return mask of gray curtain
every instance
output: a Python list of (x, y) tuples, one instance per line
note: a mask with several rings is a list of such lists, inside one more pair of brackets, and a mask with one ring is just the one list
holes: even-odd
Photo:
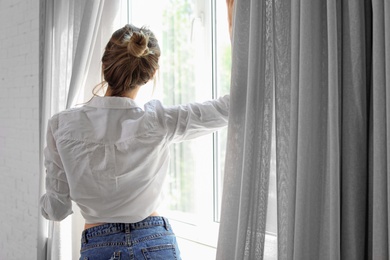
[[(278, 206), (278, 259), (389, 259), (390, 177), (390, 0), (343, 1), (327, 0), (268, 0), (264, 1), (236, 0), (234, 17), (231, 101), (227, 157), (218, 254), (217, 259), (263, 259), (264, 246), (266, 199), (268, 179), (269, 141), (269, 128), (270, 88), (275, 91), (276, 146)], [(269, 69), (267, 63), (274, 67)]]
[(281, 24), (276, 23), (275, 34), (275, 72), (278, 179), (278, 223), (279, 259), (389, 259), (389, 184), (387, 163), (390, 163), (388, 135), (390, 90), (389, 55), (390, 40), (389, 1), (297, 1), (288, 4), (279, 2), (280, 8), (275, 8), (275, 20), (282, 20)]
[(272, 34), (272, 16), (268, 15), (272, 10), (272, 1), (245, 0), (239, 1), (235, 1), (232, 51), (232, 71), (230, 109), (228, 128), (228, 138), (224, 180), (221, 219), (218, 245), (217, 250), (217, 259), (261, 259), (264, 252), (268, 190), (268, 184), (270, 169), (270, 160), (273, 102), (273, 77)]

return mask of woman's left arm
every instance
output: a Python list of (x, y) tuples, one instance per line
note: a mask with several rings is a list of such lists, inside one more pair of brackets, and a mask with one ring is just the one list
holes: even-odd
[(46, 194), (43, 195), (40, 200), (41, 212), (44, 217), (49, 220), (60, 221), (64, 219), (69, 215), (73, 213), (72, 209), (72, 205), (69, 193), (69, 187), (67, 179), (57, 147), (53, 132), (53, 128), (58, 124), (58, 118), (50, 119), (49, 121), (47, 133), (47, 145), (44, 151), (46, 172)]
[(163, 115), (165, 127), (167, 130), (168, 139), (173, 142), (179, 142), (191, 139), (213, 132), (226, 126), (228, 122), (228, 117), (230, 101), (230, 96), (226, 94), (226, 96), (213, 100), (201, 103), (192, 103), (184, 105), (168, 107), (164, 108), (164, 113)]

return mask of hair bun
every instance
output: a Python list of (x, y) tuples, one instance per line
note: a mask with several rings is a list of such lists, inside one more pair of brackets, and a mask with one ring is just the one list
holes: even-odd
[(133, 32), (129, 40), (127, 47), (129, 54), (136, 57), (141, 57), (149, 54), (149, 50), (148, 46), (149, 36), (145, 35), (142, 31), (140, 32)]

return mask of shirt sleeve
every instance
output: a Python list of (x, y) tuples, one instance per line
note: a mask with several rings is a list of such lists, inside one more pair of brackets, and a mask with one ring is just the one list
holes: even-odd
[(51, 119), (48, 124), (47, 137), (47, 145), (44, 150), (46, 173), (46, 193), (40, 198), (41, 214), (47, 219), (56, 221), (60, 221), (64, 219), (69, 215), (73, 213), (72, 209), (72, 205), (69, 192), (69, 187), (67, 179), (60, 156), (58, 152), (55, 139), (53, 133), (53, 125), (58, 125), (55, 119)]
[(230, 101), (230, 96), (226, 94), (226, 96), (213, 100), (202, 103), (193, 103), (185, 105), (166, 107), (164, 111), (165, 124), (168, 131), (168, 138), (173, 142), (179, 142), (195, 138), (213, 132), (226, 126), (228, 122), (228, 116)]

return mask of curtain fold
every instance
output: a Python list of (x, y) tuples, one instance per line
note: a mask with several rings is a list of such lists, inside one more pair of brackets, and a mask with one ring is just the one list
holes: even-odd
[(342, 35), (339, 37), (342, 42), (341, 50), (342, 64), (342, 83), (339, 87), (342, 95), (342, 121), (341, 130), (342, 134), (341, 145), (342, 164), (341, 171), (341, 207), (340, 211), (341, 219), (341, 252), (338, 259), (366, 259), (367, 228), (368, 178), (368, 168), (369, 104), (369, 95), (370, 82), (366, 70), (370, 71), (370, 61), (367, 56), (370, 52), (365, 40), (371, 37), (366, 29), (371, 27), (369, 17), (369, 12), (363, 1), (358, 2), (354, 1), (345, 1), (341, 7), (343, 11), (343, 16), (341, 22), (341, 27)]
[[(74, 49), (74, 57), (70, 82), (69, 86), (70, 86), (67, 98), (66, 108), (74, 106), (76, 100), (76, 96), (81, 88), (84, 86), (88, 73), (94, 47), (100, 28), (100, 23), (101, 19), (105, 0), (96, 1), (92, 0), (86, 0), (83, 6), (84, 11), (80, 18), (79, 31), (77, 37), (73, 37), (73, 39), (77, 39), (77, 45)], [(117, 1), (112, 5), (118, 5), (118, 1)]]
[[(72, 106), (75, 104), (79, 90), (84, 87), (89, 71), (92, 55), (98, 35), (106, 41), (112, 32), (114, 21), (118, 12), (120, 1), (113, 2), (101, 0), (97, 1), (87, 0), (80, 0), (64, 1), (57, 0), (53, 1), (41, 1), (41, 15), (44, 19), (44, 31), (41, 31), (40, 40), (43, 46), (40, 50), (41, 55), (40, 114), (40, 143), (41, 155), (45, 144), (45, 136), (48, 120), (52, 115)], [(76, 216), (72, 216), (61, 222), (45, 221), (40, 217), (40, 233), (43, 237), (48, 232), (46, 259), (68, 259), (76, 257), (72, 253), (72, 218), (81, 218), (76, 209)], [(40, 196), (44, 191), (45, 170), (43, 166), (43, 157), (41, 156), (41, 181)], [(105, 22), (101, 25), (102, 18)], [(39, 252), (40, 256), (45, 255)], [(94, 71), (91, 73), (101, 73)]]
[[(227, 157), (218, 254), (219, 259), (263, 259), (264, 243), (246, 235), (257, 229), (260, 238), (264, 234), (266, 225), (262, 210), (266, 212), (267, 205), (262, 196), (268, 188), (261, 188), (261, 193), (251, 193), (259, 187), (266, 187), (268, 180), (268, 167), (250, 168), (258, 160), (269, 160), (269, 151), (255, 152), (267, 146), (268, 138), (263, 131), (267, 131), (268, 114), (261, 110), (250, 111), (247, 107), (262, 107), (273, 99), (267, 96), (268, 91), (275, 91), (276, 153), (277, 165), (278, 259), (389, 259), (390, 241), (390, 176), (390, 64), (390, 2), (385, 0), (346, 1), (322, 0), (265, 1), (253, 6), (250, 0), (236, 0), (234, 18), (233, 43), (233, 60), (231, 94), (231, 117), (228, 128)], [(250, 125), (254, 117), (263, 124), (261, 128)], [(256, 22), (260, 31), (251, 29)], [(273, 65), (273, 70), (267, 70), (267, 64)], [(273, 78), (273, 83), (268, 84), (267, 77)], [(267, 11), (268, 4), (273, 11)], [(257, 79), (256, 83), (247, 78)], [(257, 44), (257, 49), (249, 48)], [(253, 142), (248, 145), (249, 137)], [(255, 223), (252, 219), (262, 220)], [(267, 20), (272, 21), (268, 27)]]
[(290, 113), (296, 114), (297, 107), (291, 106), (297, 103), (291, 103), (289, 99), (294, 99), (291, 93), (291, 75), (297, 68), (291, 67), (292, 49), (297, 48), (291, 40), (291, 24), (298, 24), (292, 22), (292, 8), (297, 8), (297, 6), (292, 5), (290, 1), (276, 0), (274, 7), (274, 19), (275, 23), (274, 38), (274, 44), (275, 48), (274, 52), (275, 84), (275, 113), (276, 149), (277, 165), (276, 169), (277, 173), (277, 209), (278, 219), (277, 223), (278, 229), (278, 257), (285, 260), (289, 252), (291, 252), (291, 248), (288, 248), (288, 234), (293, 234), (294, 230), (292, 225), (287, 225), (287, 222), (291, 221), (291, 216), (290, 212), (294, 211), (294, 203), (288, 202), (295, 198), (295, 179), (289, 173), (289, 160), (295, 157), (289, 155), (290, 139), (290, 135), (297, 136), (290, 131)]
[(370, 167), (370, 177), (371, 181), (369, 189), (370, 197), (370, 207), (372, 210), (372, 217), (369, 223), (372, 237), (370, 241), (372, 248), (372, 252), (369, 252), (371, 259), (390, 259), (390, 232), (389, 228), (390, 208), (390, 107), (390, 5), (389, 1), (383, 0), (372, 0), (373, 19), (372, 24), (373, 31), (372, 52), (372, 121), (372, 143), (370, 144), (372, 148), (372, 167)]

